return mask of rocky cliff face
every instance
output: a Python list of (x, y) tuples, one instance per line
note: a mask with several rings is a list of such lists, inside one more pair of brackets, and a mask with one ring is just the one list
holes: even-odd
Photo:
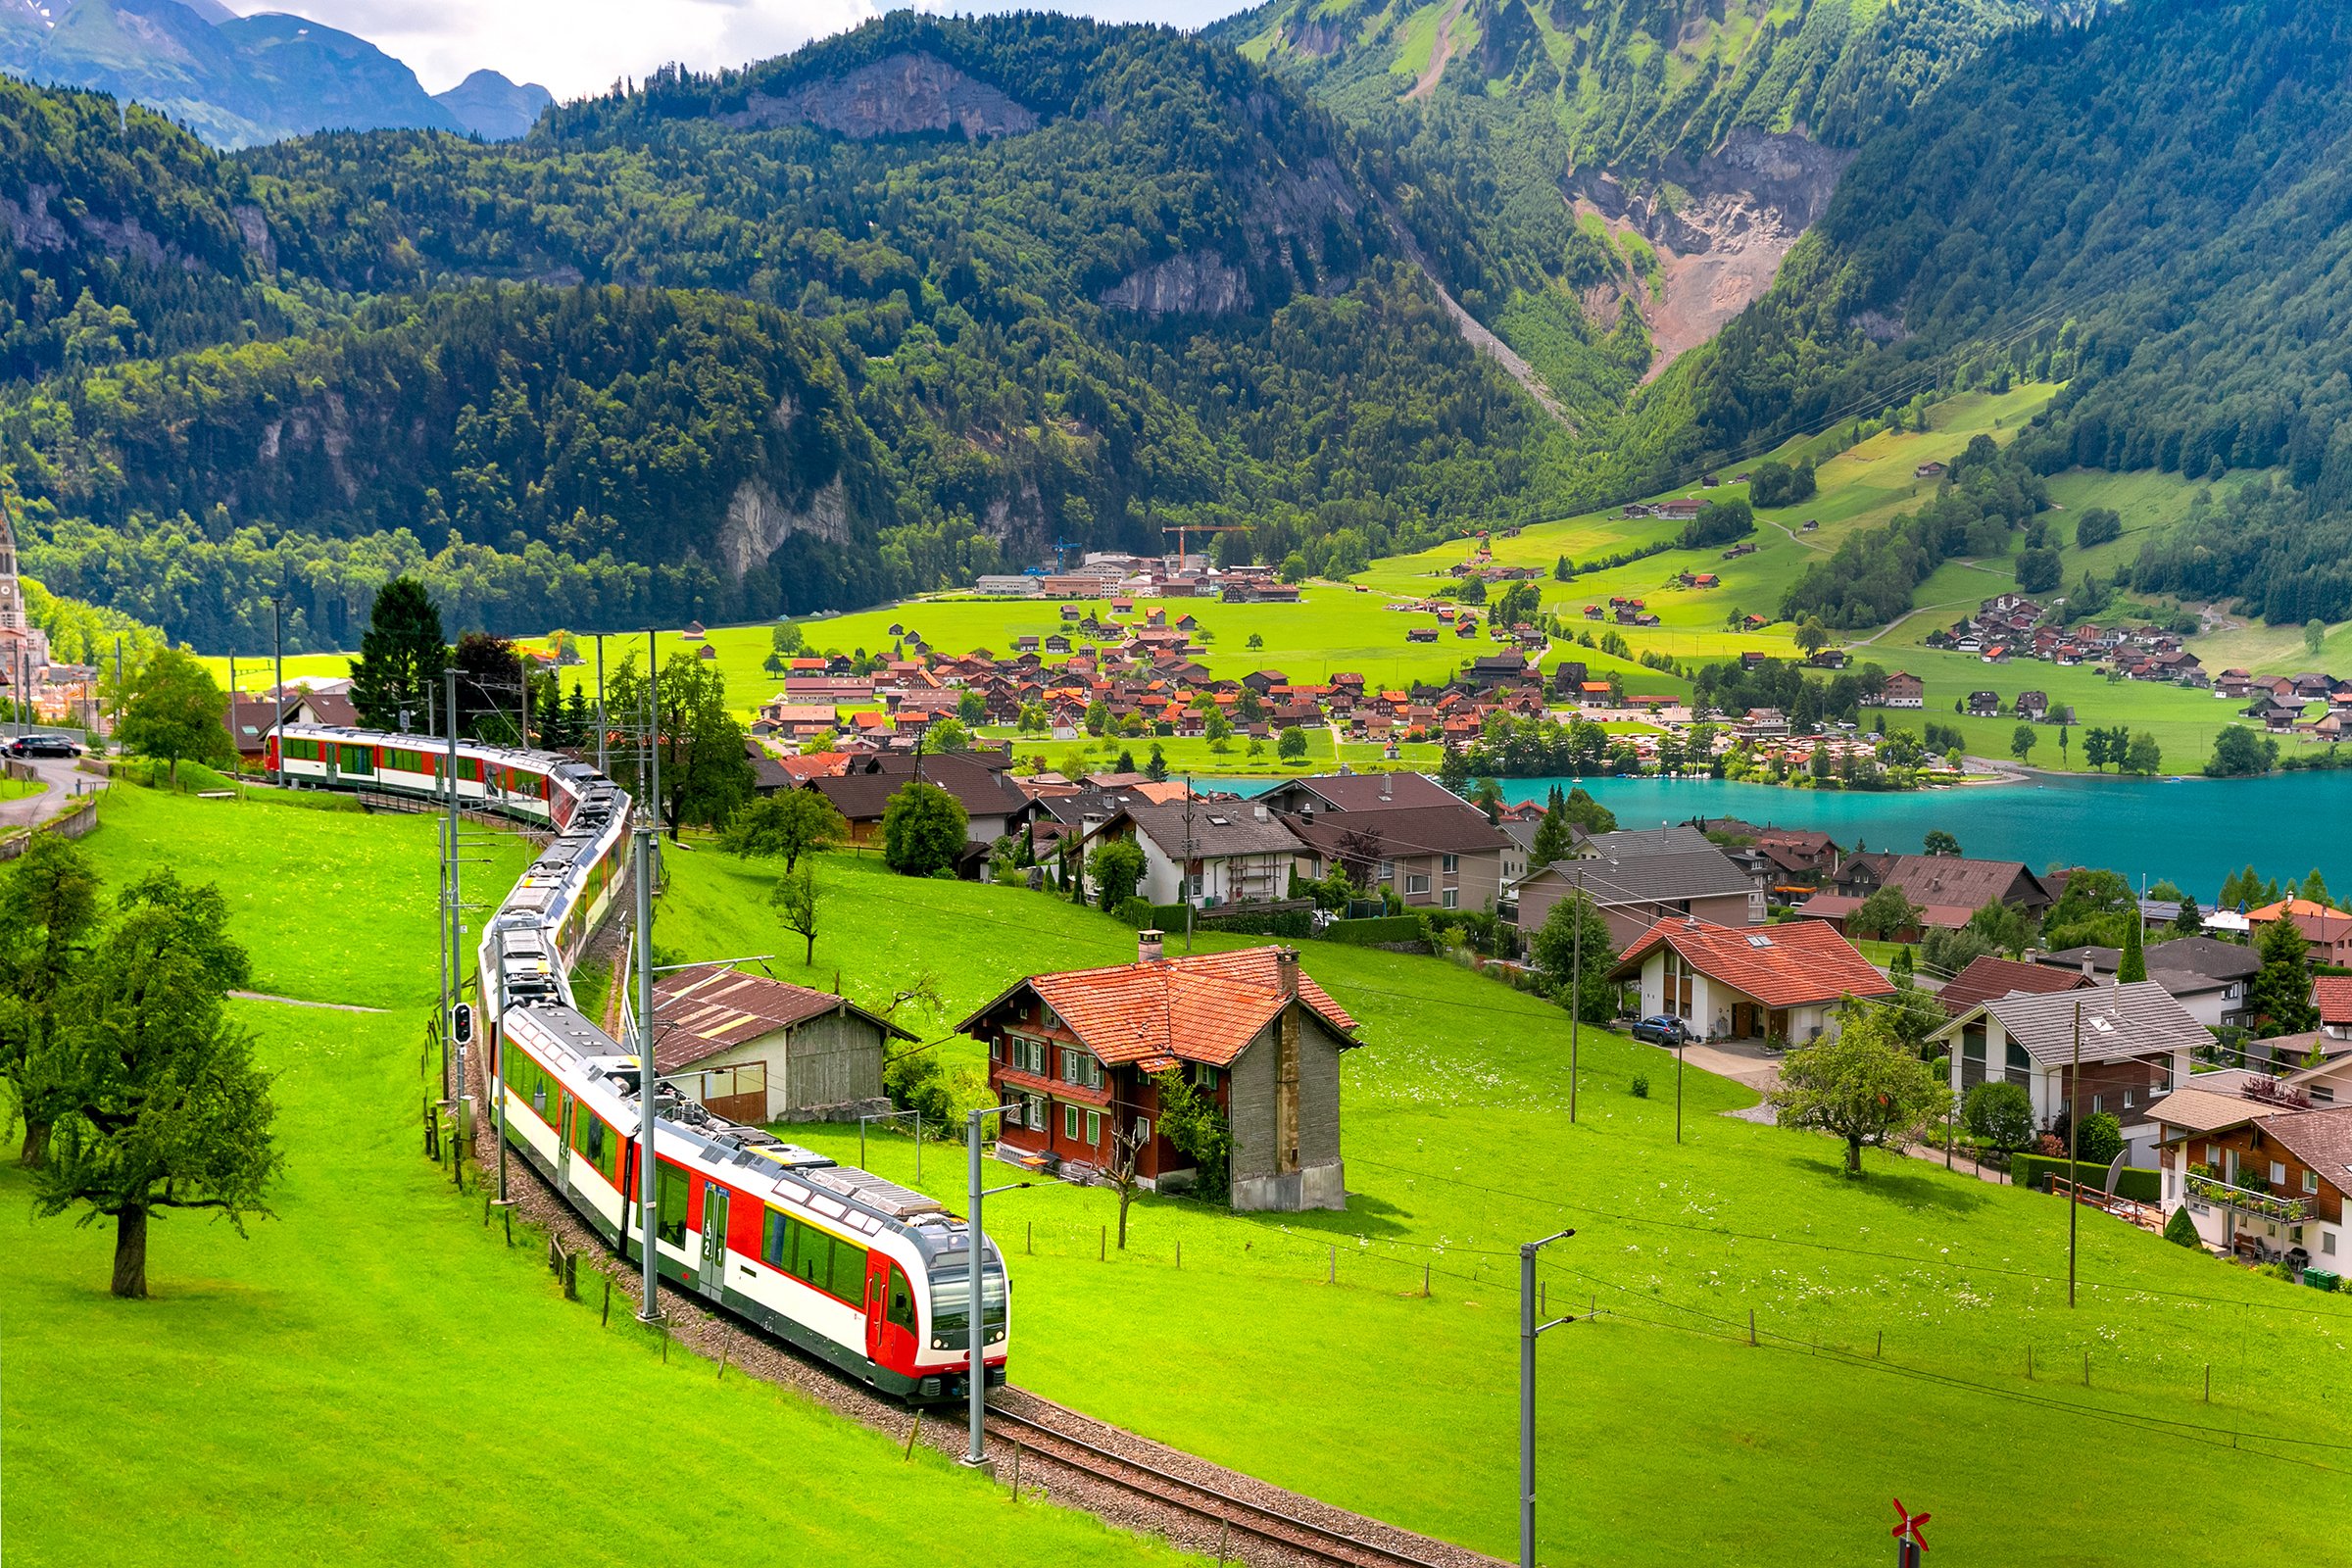
[(743, 111), (726, 119), (728, 123), (752, 128), (806, 123), (858, 139), (904, 134), (956, 132), (969, 141), (1032, 130), (1039, 124), (1038, 115), (1002, 90), (928, 53), (898, 53), (836, 76), (807, 82), (776, 96), (754, 92)]
[(1822, 213), (1853, 152), (1820, 146), (1802, 135), (1735, 130), (1717, 150), (1692, 164), (1678, 159), (1637, 187), (1606, 169), (1580, 172), (1569, 183), (1576, 204), (1644, 237), (1660, 254), (1662, 287), (1642, 306), (1658, 354), (1647, 374), (1653, 378), (1683, 353), (1704, 342), (1768, 288), (1791, 245)]
[(849, 545), (852, 541), (845, 485), (838, 476), (814, 492), (802, 507), (786, 505), (767, 484), (758, 479), (747, 479), (736, 488), (714, 543), (716, 551), (729, 571), (738, 578), (767, 562), (794, 533), (808, 533), (832, 544)]
[(1101, 303), (1110, 308), (1153, 316), (1178, 315), (1224, 316), (1248, 311), (1252, 299), (1244, 274), (1215, 255), (1187, 251), (1131, 273), (1101, 295)]
[(1154, 316), (1181, 315), (1219, 317), (1248, 313), (1256, 304), (1249, 275), (1289, 275), (1294, 286), (1328, 290), (1346, 284), (1348, 277), (1321, 272), (1312, 277), (1300, 277), (1293, 244), (1303, 243), (1307, 255), (1320, 256), (1327, 221), (1354, 222), (1362, 206), (1340, 167), (1329, 158), (1318, 158), (1298, 169), (1287, 169), (1252, 191), (1245, 220), (1247, 260), (1241, 268), (1217, 253), (1200, 250), (1179, 253), (1129, 273), (1098, 297), (1108, 308)]

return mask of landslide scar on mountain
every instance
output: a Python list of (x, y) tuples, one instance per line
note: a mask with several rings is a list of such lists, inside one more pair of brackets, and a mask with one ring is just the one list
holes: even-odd
[(1825, 209), (1838, 177), (1854, 156), (1851, 151), (1821, 146), (1801, 135), (1740, 129), (1694, 165), (1674, 159), (1635, 186), (1610, 170), (1592, 170), (1570, 176), (1569, 196), (1579, 212), (1593, 212), (1614, 225), (1638, 232), (1658, 251), (1659, 286), (1640, 302), (1657, 353), (1643, 379), (1655, 379), (1682, 354), (1709, 340), (1723, 325), (1766, 291), (1792, 244)]
[(723, 118), (726, 123), (747, 129), (808, 123), (858, 139), (955, 130), (970, 141), (1033, 130), (1040, 122), (1035, 113), (1002, 90), (928, 53), (901, 52), (836, 75), (804, 82), (777, 96), (753, 92), (743, 111)]

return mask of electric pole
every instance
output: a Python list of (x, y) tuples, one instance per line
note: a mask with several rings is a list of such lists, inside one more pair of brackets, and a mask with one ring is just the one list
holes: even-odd
[(1571, 1315), (1539, 1324), (1537, 1313), (1536, 1258), (1542, 1248), (1574, 1235), (1572, 1228), (1519, 1247), (1521, 1297), (1520, 1308), (1520, 1568), (1536, 1568), (1535, 1527), (1536, 1343), (1542, 1332), (1575, 1321)]
[(2076, 1306), (2077, 1261), (2080, 1200), (2076, 1189), (2079, 1178), (2078, 1154), (2080, 1122), (2079, 1109), (2079, 1079), (2082, 1052), (2082, 1003), (2078, 1000), (2074, 1005), (2073, 1056), (2067, 1101), (2069, 1125), (2068, 1144), (2069, 1251), (2069, 1308)]
[(596, 656), (596, 683), (597, 765), (599, 773), (609, 776), (608, 736), (605, 697), (604, 634), (595, 634)]
[(658, 1084), (654, 1027), (651, 874), (651, 830), (641, 810), (632, 829), (632, 871), (635, 887), (637, 988), (637, 1043), (640, 1061), (640, 1105), (641, 1111), (639, 1199), (642, 1245), (642, 1299), (639, 1320), (649, 1324), (659, 1322), (657, 1236), (658, 1169), (656, 1157), (656, 1125), (658, 1118)]
[(1573, 1126), (1577, 1119), (1579, 1040), (1581, 1016), (1581, 935), (1584, 912), (1583, 873), (1581, 867), (1576, 874), (1573, 896), (1576, 907), (1572, 933), (1571, 1047), (1570, 1119)]
[(277, 761), (272, 782), (282, 787), (284, 781), (283, 759), (283, 727), (285, 716), (285, 691), (283, 671), (282, 636), (283, 628), (283, 591), (281, 582), (281, 593), (273, 598), (273, 660), (276, 700), (275, 731)]
[(987, 1244), (983, 1221), (983, 1200), (993, 1194), (1029, 1186), (1028, 1182), (1017, 1182), (992, 1189), (983, 1187), (982, 1132), (985, 1118), (1015, 1109), (1011, 1103), (967, 1111), (968, 1195), (969, 1212), (967, 1221), (968, 1307), (969, 1320), (967, 1384), (969, 1428), (967, 1452), (961, 1462), (970, 1467), (985, 1463), (986, 1337), (983, 1283)]

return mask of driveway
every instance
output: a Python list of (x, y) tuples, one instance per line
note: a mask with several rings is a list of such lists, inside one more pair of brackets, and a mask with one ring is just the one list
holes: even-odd
[(1689, 1066), (1737, 1081), (1760, 1093), (1769, 1093), (1778, 1086), (1780, 1073), (1778, 1056), (1768, 1054), (1761, 1042), (1724, 1040), (1710, 1043), (1693, 1043), (1683, 1050)]
[(89, 775), (78, 772), (75, 760), (42, 758), (25, 760), (46, 787), (43, 793), (0, 801), (0, 829), (13, 829), (37, 822), (56, 812), (78, 788), (85, 793), (99, 788), (101, 781)]

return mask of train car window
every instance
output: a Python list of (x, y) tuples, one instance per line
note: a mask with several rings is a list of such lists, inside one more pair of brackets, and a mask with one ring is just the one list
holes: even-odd
[(676, 1247), (683, 1247), (689, 1212), (690, 1179), (685, 1173), (665, 1165), (658, 1166), (657, 1187), (657, 1237)]
[(833, 1240), (830, 1234), (806, 1225), (796, 1223), (793, 1274), (805, 1282), (822, 1290), (830, 1289), (831, 1279)]
[(834, 1245), (832, 1261), (831, 1294), (847, 1301), (861, 1300), (867, 1259), (866, 1250), (844, 1240), (837, 1240)]
[(790, 1237), (794, 1222), (787, 1216), (769, 1207), (764, 1211), (761, 1258), (771, 1268), (786, 1270), (788, 1265)]
[(913, 1298), (906, 1277), (895, 1264), (890, 1271), (889, 1293), (886, 1314), (887, 1322), (913, 1332), (916, 1328)]

